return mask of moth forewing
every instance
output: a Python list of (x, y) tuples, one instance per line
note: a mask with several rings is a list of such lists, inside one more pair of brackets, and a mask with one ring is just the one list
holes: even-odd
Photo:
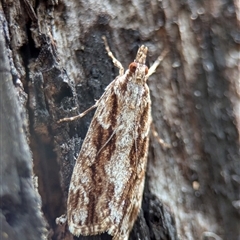
[[(97, 108), (91, 123), (74, 168), (69, 189), (67, 208), (67, 214), (69, 229), (71, 233), (77, 236), (82, 235), (95, 235), (106, 232), (113, 236), (113, 240), (127, 240), (140, 209), (142, 199), (147, 159), (148, 145), (148, 134), (150, 126), (151, 112), (151, 103), (149, 91), (146, 81), (149, 76), (148, 69), (145, 64), (147, 51), (147, 47), (141, 46), (138, 51), (135, 61), (129, 65), (129, 69), (124, 74), (120, 74), (107, 88), (103, 95), (97, 103)], [(123, 69), (120, 63), (114, 58), (107, 45), (105, 46), (109, 56), (113, 59), (114, 64), (119, 67), (121, 73)]]

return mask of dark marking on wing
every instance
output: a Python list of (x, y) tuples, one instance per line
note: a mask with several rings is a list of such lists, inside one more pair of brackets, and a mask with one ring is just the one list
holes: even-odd
[(117, 96), (114, 94), (113, 93), (111, 100), (111, 107), (112, 105), (111, 113), (107, 116), (109, 116), (109, 122), (111, 122), (111, 126), (112, 130), (116, 127), (117, 119), (119, 110), (118, 109), (118, 103)]
[(77, 209), (77, 207), (80, 197), (80, 191), (79, 189), (75, 192), (77, 193), (73, 193), (73, 190), (70, 191), (69, 195), (70, 197), (71, 209)]
[(127, 90), (127, 86), (129, 82), (129, 78), (133, 75), (131, 74), (133, 73), (129, 72), (126, 77), (125, 80), (121, 83), (122, 84), (118, 86), (120, 87), (123, 94), (124, 95)]
[(90, 191), (88, 195), (90, 205), (89, 203), (88, 208), (88, 215), (86, 220), (86, 224), (84, 225), (90, 225), (96, 222), (98, 222), (98, 216), (96, 216), (95, 212), (96, 196), (94, 191)]

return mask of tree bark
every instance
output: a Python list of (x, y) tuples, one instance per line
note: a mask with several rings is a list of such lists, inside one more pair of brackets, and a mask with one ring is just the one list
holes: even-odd
[[(44, 220), (40, 210), (41, 206), (41, 201), (39, 196), (34, 187), (32, 167), (32, 158), (26, 138), (23, 132), (24, 126), (24, 122), (21, 116), (24, 112), (22, 110), (18, 101), (25, 101), (25, 95), (18, 94), (18, 98), (12, 82), (12, 77), (10, 73), (10, 66), (7, 58), (6, 45), (2, 35), (0, 36), (0, 58), (1, 62), (0, 69), (0, 139), (0, 169), (1, 173), (0, 182), (0, 206), (1, 230), (0, 228), (1, 239), (10, 239), (21, 240), (24, 235), (24, 239), (29, 240), (42, 239), (46, 236), (46, 232)], [(0, 28), (0, 32), (3, 33), (1, 26)]]
[[(33, 155), (34, 172), (38, 177), (38, 188), (42, 201), (42, 211), (49, 227), (49, 239), (74, 239), (65, 226), (57, 226), (54, 220), (66, 211), (66, 202), (72, 169), (94, 112), (75, 122), (57, 124), (58, 120), (64, 117), (76, 115), (94, 104), (95, 100), (100, 98), (105, 88), (116, 76), (118, 72), (105, 50), (102, 35), (107, 37), (111, 50), (126, 69), (133, 60), (139, 45), (144, 44), (149, 47), (148, 63), (150, 67), (164, 49), (168, 49), (168, 54), (149, 81), (152, 103), (152, 122), (146, 179), (142, 208), (129, 239), (240, 239), (240, 197), (239, 193), (240, 175), (239, 133), (240, 127), (239, 34), (237, 30), (239, 19), (236, 13), (240, 8), (238, 1), (150, 1), (107, 1), (51, 0), (47, 1), (21, 0), (12, 1), (1, 0), (0, 7), (1, 37), (5, 54), (0, 58), (9, 63), (10, 68), (1, 67), (1, 73), (9, 75), (1, 83), (1, 105), (7, 110), (1, 111), (1, 160), (4, 174), (5, 165), (13, 173), (23, 171), (30, 184), (25, 186), (27, 192), (32, 192), (30, 151), (29, 146)], [(29, 195), (25, 207), (26, 215), (25, 222), (30, 224), (29, 232), (21, 233), (26, 239), (44, 239), (44, 224), (37, 205)], [(1, 189), (7, 189), (1, 197), (10, 196), (14, 206), (19, 206), (19, 189), (15, 191), (8, 185), (20, 180), (23, 175), (12, 174), (13, 178), (4, 178), (1, 182)], [(3, 209), (11, 209), (12, 203), (4, 200), (1, 205), (2, 217), (7, 223), (1, 226), (1, 232), (7, 232), (9, 239), (17, 239), (13, 228), (9, 230), (10, 223)], [(12, 149), (10, 143), (21, 142), (24, 153), (17, 148)], [(80, 237), (80, 239), (110, 239), (106, 234), (96, 237)], [(7, 128), (4, 124), (12, 124), (11, 118), (15, 120), (11, 132), (6, 132)], [(16, 223), (22, 222), (17, 213), (12, 212), (11, 218), (15, 219)], [(19, 159), (24, 159), (26, 170), (18, 163)], [(23, 109), (21, 118), (17, 109)], [(35, 229), (35, 237), (29, 234)], [(22, 138), (29, 138), (29, 143)], [(12, 97), (18, 95), (18, 100)]]

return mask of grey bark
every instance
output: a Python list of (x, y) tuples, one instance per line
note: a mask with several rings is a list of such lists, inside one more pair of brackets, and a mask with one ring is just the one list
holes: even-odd
[[(13, 239), (18, 240), (27, 239), (31, 240), (38, 239), (43, 239), (46, 235), (45, 223), (40, 209), (41, 207), (41, 202), (40, 197), (34, 188), (32, 166), (32, 158), (25, 134), (24, 133), (23, 119), (21, 116), (22, 113), (18, 98), (12, 82), (12, 76), (10, 73), (10, 67), (5, 46), (5, 42), (1, 34), (0, 40), (0, 58), (1, 62), (0, 67), (0, 154), (0, 211), (0, 218), (1, 226), (0, 231), (1, 239)], [(0, 32), (3, 33), (2, 28), (1, 27)], [(24, 95), (20, 97), (24, 100)]]
[[(101, 36), (106, 35), (112, 51), (126, 69), (134, 57), (139, 45), (144, 44), (149, 47), (149, 62), (150, 66), (165, 48), (170, 52), (150, 80), (149, 85), (151, 91), (153, 124), (151, 129), (147, 176), (142, 209), (129, 239), (240, 239), (240, 199), (239, 191), (240, 177), (239, 134), (240, 127), (239, 92), (239, 46), (240, 38), (237, 29), (239, 22), (236, 13), (239, 3), (235, 1), (140, 1), (106, 1), (8, 1), (2, 0), (0, 16), (2, 35), (6, 41), (4, 48), (7, 53), (13, 83), (11, 87), (17, 94), (18, 100), (17, 104), (24, 109), (23, 117), (15, 120), (21, 127), (26, 118), (24, 133), (28, 136), (34, 161), (34, 171), (38, 178), (38, 189), (42, 199), (42, 210), (49, 225), (50, 239), (73, 239), (66, 226), (56, 226), (55, 218), (66, 212), (66, 200), (72, 169), (93, 114), (91, 113), (79, 121), (63, 124), (57, 124), (58, 119), (68, 116), (74, 116), (94, 104), (94, 100), (99, 98), (108, 84), (116, 77), (117, 71), (106, 53)], [(4, 164), (13, 171), (19, 167), (5, 160)], [(86, 237), (81, 239), (108, 239), (106, 234), (101, 237)], [(7, 99), (1, 93), (1, 104), (7, 106)], [(35, 214), (31, 215), (28, 220), (40, 213), (36, 204)], [(7, 180), (0, 184), (3, 190), (9, 183)], [(41, 239), (42, 235), (38, 232), (35, 239)], [(8, 138), (15, 142), (14, 137), (8, 134)], [(22, 100), (25, 95), (28, 101)]]

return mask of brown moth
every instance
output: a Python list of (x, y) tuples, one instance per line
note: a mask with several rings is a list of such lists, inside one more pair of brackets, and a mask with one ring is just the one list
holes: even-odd
[(96, 235), (106, 232), (113, 236), (113, 240), (127, 240), (130, 232), (137, 217), (141, 206), (144, 184), (148, 150), (148, 136), (151, 120), (151, 102), (147, 80), (152, 73), (154, 73), (157, 67), (163, 58), (161, 55), (149, 70), (145, 64), (148, 47), (141, 46), (138, 51), (135, 60), (129, 66), (125, 73), (121, 64), (113, 55), (110, 51), (105, 38), (103, 38), (108, 54), (112, 59), (115, 66), (119, 67), (119, 76), (108, 85), (102, 96), (93, 107), (76, 117), (63, 119), (61, 121), (73, 120), (84, 115), (90, 110), (97, 106), (96, 111), (91, 123), (74, 168), (69, 189), (67, 205), (67, 219), (70, 232), (76, 236), (83, 235)]

